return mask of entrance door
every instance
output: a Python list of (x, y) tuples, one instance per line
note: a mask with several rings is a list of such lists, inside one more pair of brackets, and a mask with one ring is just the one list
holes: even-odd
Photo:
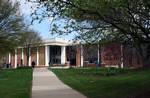
[(75, 66), (76, 64), (76, 47), (74, 46), (67, 46), (67, 61), (71, 62), (70, 63), (70, 65)]
[(56, 64), (61, 64), (61, 46), (52, 46), (48, 47), (50, 48), (50, 64), (53, 64), (51, 65)]

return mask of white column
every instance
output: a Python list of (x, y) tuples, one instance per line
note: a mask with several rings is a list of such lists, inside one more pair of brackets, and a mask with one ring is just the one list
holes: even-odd
[(21, 56), (22, 62), (24, 65), (24, 49), (22, 47), (22, 55)]
[(81, 53), (81, 67), (83, 67), (84, 58), (83, 55), (83, 45), (81, 45), (81, 51), (80, 49)]
[(63, 66), (66, 62), (66, 48), (67, 47), (63, 46), (61, 48), (61, 64), (63, 64)]
[(9, 57), (7, 58), (9, 58), (8, 62), (10, 65), (11, 61), (11, 54), (9, 52)]
[(49, 46), (49, 62), (47, 63), (51, 63), (50, 59), (51, 61), (51, 57), (50, 54), (51, 56), (51, 52), (50, 49), (51, 51), (51, 46)]
[(39, 48), (37, 46), (37, 63), (36, 63), (38, 67), (39, 63)]
[(31, 66), (31, 48), (29, 48), (29, 66)]
[(45, 66), (49, 66), (49, 46), (47, 44), (45, 47)]
[(17, 68), (17, 49), (15, 49), (15, 66), (13, 67)]
[(123, 45), (121, 43), (121, 68), (124, 68), (123, 59)]

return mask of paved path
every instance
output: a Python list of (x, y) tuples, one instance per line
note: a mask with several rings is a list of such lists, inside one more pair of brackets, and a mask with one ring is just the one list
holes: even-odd
[(88, 98), (78, 92), (74, 90), (60, 81), (53, 72), (52, 72), (45, 68), (35, 68), (33, 72), (33, 82), (32, 86), (33, 84), (32, 89), (32, 98)]

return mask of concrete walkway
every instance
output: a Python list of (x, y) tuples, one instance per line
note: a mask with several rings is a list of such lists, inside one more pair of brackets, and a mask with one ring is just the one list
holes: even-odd
[(32, 98), (88, 98), (78, 92), (74, 90), (60, 81), (53, 72), (52, 72), (45, 68), (35, 68), (33, 72), (33, 82), (32, 86), (33, 84), (32, 89)]

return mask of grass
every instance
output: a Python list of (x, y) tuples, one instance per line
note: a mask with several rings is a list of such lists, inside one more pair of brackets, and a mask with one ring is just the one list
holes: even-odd
[(145, 70), (143, 69), (138, 70), (120, 69), (94, 69), (91, 68), (87, 69), (52, 69), (52, 70), (64, 83), (68, 85), (87, 96), (89, 98), (150, 98), (150, 69)]
[(32, 81), (32, 70), (31, 68), (28, 68), (24, 69), (12, 69), (4, 70), (0, 70), (0, 98), (30, 98), (31, 89)]

